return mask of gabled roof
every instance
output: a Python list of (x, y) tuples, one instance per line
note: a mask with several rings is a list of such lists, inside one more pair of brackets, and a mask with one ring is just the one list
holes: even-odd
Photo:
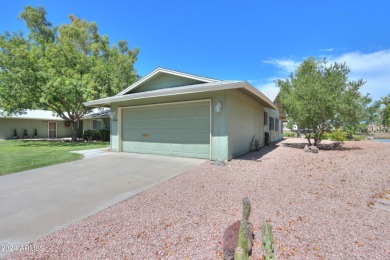
[(216, 81), (207, 83), (184, 86), (172, 88), (168, 88), (125, 95), (118, 95), (111, 97), (90, 101), (83, 104), (86, 106), (96, 107), (103, 106), (109, 106), (111, 103), (124, 101), (157, 97), (167, 96), (196, 93), (212, 91), (224, 90), (233, 89), (242, 89), (242, 91), (256, 99), (265, 106), (276, 110), (278, 109), (274, 103), (261, 92), (248, 83), (243, 81)]
[(172, 75), (182, 77), (199, 81), (205, 83), (209, 83), (218, 81), (218, 80), (210, 78), (200, 76), (192, 74), (185, 73), (173, 70), (166, 69), (164, 68), (159, 67), (153, 71), (122, 91), (115, 96), (119, 96), (127, 94), (139, 86), (158, 74), (159, 74), (163, 73)]

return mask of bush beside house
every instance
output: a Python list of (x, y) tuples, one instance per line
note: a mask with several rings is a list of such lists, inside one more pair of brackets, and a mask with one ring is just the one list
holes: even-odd
[(104, 129), (99, 129), (97, 130), (85, 130), (83, 134), (83, 139), (87, 141), (109, 141), (110, 139), (110, 130)]

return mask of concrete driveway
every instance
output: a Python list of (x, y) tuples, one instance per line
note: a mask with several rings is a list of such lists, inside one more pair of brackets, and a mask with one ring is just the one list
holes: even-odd
[(1, 249), (7, 248), (11, 249), (18, 246), (27, 244), (43, 236), (100, 211), (162, 182), (180, 174), (205, 161), (198, 159), (124, 153), (97, 152), (89, 154), (82, 160), (27, 171), (0, 177), (0, 247), (0, 257), (8, 253)]

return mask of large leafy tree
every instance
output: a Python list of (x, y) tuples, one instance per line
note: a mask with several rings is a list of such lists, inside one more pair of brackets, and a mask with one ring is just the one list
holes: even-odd
[(89, 100), (107, 97), (115, 94), (134, 82), (139, 78), (133, 66), (137, 59), (138, 49), (130, 50), (126, 41), (119, 41), (117, 45), (111, 45), (107, 36), (99, 34), (96, 23), (85, 21), (70, 14), (70, 23), (54, 27), (46, 18), (46, 12), (44, 8), (27, 6), (19, 15), (19, 19), (24, 20), (29, 31), (28, 38), (19, 32), (12, 33), (6, 32), (0, 36), (0, 108), (9, 113), (22, 113), (27, 109), (48, 109), (71, 123), (73, 141), (77, 139), (78, 123), (83, 116), (90, 111), (82, 104)]
[(380, 124), (381, 108), (381, 104), (382, 104), (380, 100), (378, 100), (374, 102), (367, 108), (367, 116), (366, 120), (365, 120), (367, 124)]
[[(331, 126), (342, 127), (346, 129), (352, 128), (358, 125), (361, 120), (365, 115), (365, 108), (371, 100), (367, 96), (362, 96), (359, 91), (360, 87), (364, 84), (364, 80), (352, 81), (348, 80), (349, 69), (345, 63), (338, 63), (330, 64), (325, 60), (317, 60), (311, 57), (304, 61), (290, 77), (284, 80), (280, 79), (276, 80), (276, 84), (280, 87), (280, 100), (288, 115), (289, 119), (297, 123), (300, 128), (310, 129), (315, 146), (321, 141), (323, 132)], [(309, 134), (307, 135), (309, 145), (312, 145)]]
[(380, 102), (382, 103), (383, 107), (381, 111), (382, 123), (387, 129), (390, 125), (390, 94), (382, 98)]

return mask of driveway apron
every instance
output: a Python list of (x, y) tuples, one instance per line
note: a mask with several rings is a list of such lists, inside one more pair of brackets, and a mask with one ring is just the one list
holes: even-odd
[[(76, 221), (80, 220), (178, 175), (200, 164), (205, 161), (198, 159), (124, 153), (113, 153), (109, 152), (100, 154), (103, 156), (87, 156), (82, 160), (22, 172), (8, 175), (0, 176), (0, 243), (1, 249), (16, 249), (64, 227)], [(0, 256), (10, 253), (5, 250), (0, 250)]]

